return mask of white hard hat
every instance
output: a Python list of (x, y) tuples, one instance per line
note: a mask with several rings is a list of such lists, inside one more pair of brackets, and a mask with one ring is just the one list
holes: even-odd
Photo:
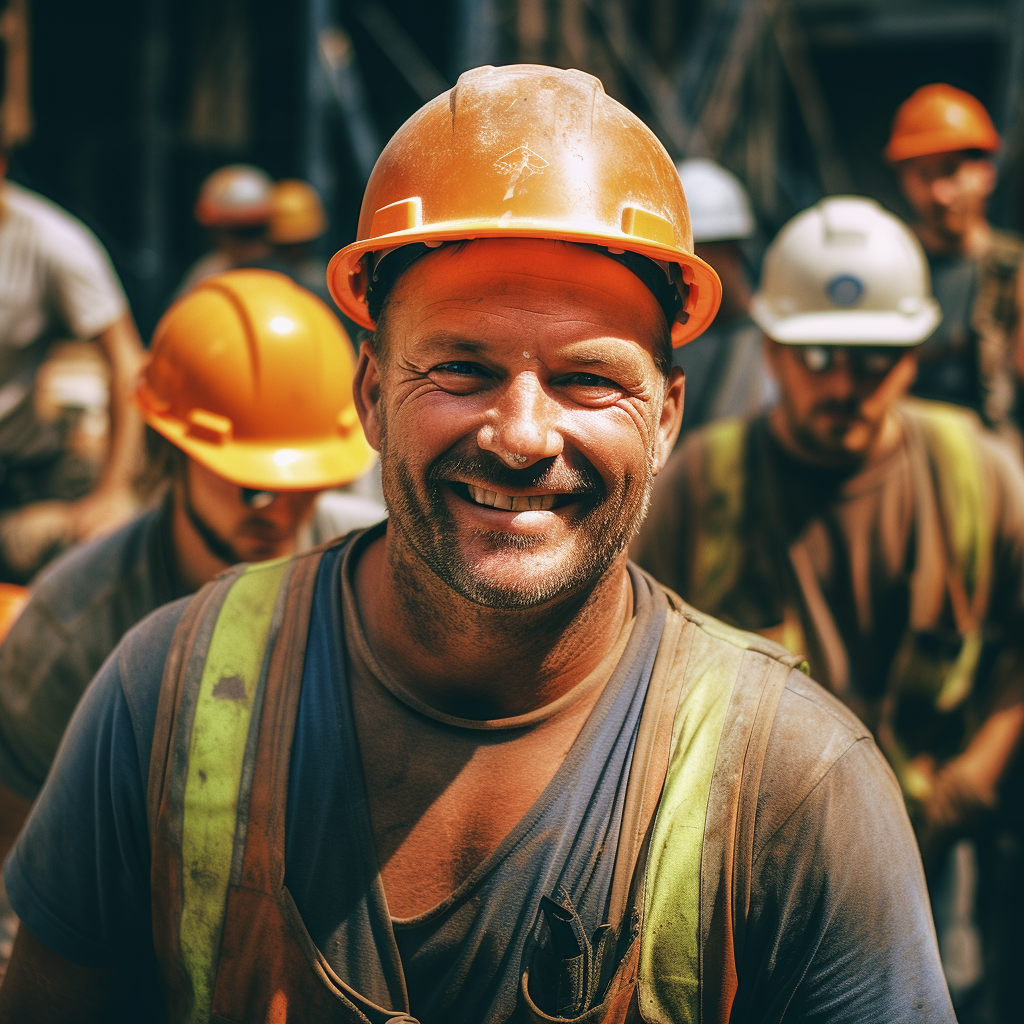
[(760, 288), (751, 303), (751, 317), (769, 338), (784, 344), (916, 345), (930, 337), (943, 317), (931, 291), (930, 272), (922, 246), (906, 225), (871, 199), (851, 195), (826, 198), (788, 221), (765, 253)]
[(687, 201), (695, 243), (743, 239), (752, 237), (757, 229), (747, 192), (736, 176), (713, 161), (702, 159), (691, 159), (676, 164)]

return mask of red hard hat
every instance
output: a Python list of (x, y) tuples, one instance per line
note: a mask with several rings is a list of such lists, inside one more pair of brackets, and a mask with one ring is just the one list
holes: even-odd
[(979, 100), (970, 94), (947, 84), (937, 83), (920, 87), (899, 107), (894, 118), (890, 140), (884, 152), (886, 159), (893, 162), (931, 154), (964, 150), (996, 151), (999, 147), (1000, 139), (989, 114)]

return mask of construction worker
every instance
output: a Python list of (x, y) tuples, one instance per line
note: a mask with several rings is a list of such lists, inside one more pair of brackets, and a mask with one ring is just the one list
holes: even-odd
[(202, 183), (194, 210), (195, 219), (208, 232), (213, 248), (189, 268), (178, 288), (177, 296), (184, 295), (207, 277), (234, 269), (261, 265), (272, 255), (272, 246), (266, 234), (272, 208), (273, 182), (265, 172), (254, 166), (239, 164), (225, 166), (210, 174)]
[(1024, 472), (1010, 449), (983, 428), (974, 414), (951, 405), (903, 401), (914, 376), (918, 350), (938, 325), (941, 311), (930, 292), (927, 262), (913, 233), (869, 199), (834, 196), (790, 220), (768, 250), (752, 313), (767, 338), (766, 352), (782, 394), (764, 416), (713, 424), (689, 437), (659, 480), (647, 521), (633, 550), (639, 563), (703, 611), (807, 653), (812, 673), (866, 722), (896, 771), (936, 888), (941, 883), (951, 844), (991, 814), (1024, 724)]
[(0, 849), (6, 853), (47, 774), (62, 735), (83, 691), (123, 635), (155, 608), (192, 592), (234, 563), (275, 558), (383, 518), (383, 509), (358, 499), (335, 496), (317, 506), (320, 493), (361, 476), (373, 457), (356, 419), (350, 390), (354, 365), (351, 344), (331, 312), (312, 295), (274, 272), (245, 270), (209, 278), (170, 308), (158, 325), (136, 398), (154, 439), (157, 461), (167, 464), (171, 481), (163, 501), (112, 535), (67, 553), (43, 573), (0, 651)]
[(684, 369), (686, 380), (683, 425), (683, 434), (712, 419), (755, 413), (771, 403), (775, 388), (762, 356), (761, 333), (749, 316), (751, 289), (746, 257), (740, 243), (755, 237), (756, 224), (748, 195), (738, 178), (725, 168), (707, 159), (689, 159), (676, 165), (689, 203), (695, 253), (715, 268), (722, 282), (723, 296), (719, 312), (710, 329), (693, 343), (676, 351), (676, 363)]
[(1019, 387), (1024, 371), (1024, 346), (1021, 342), (1024, 280), (1021, 273), (1024, 241), (1016, 235), (994, 229), (987, 220), (986, 205), (998, 179), (994, 158), (1001, 142), (987, 110), (975, 97), (945, 83), (921, 86), (897, 109), (885, 157), (894, 166), (902, 191), (916, 215), (912, 225), (928, 255), (934, 292), (943, 310), (943, 324), (922, 347), (914, 395), (956, 403), (977, 410), (986, 424), (1002, 432), (1019, 447), (1020, 414)]
[(130, 632), (93, 683), (5, 869), (9, 895), (23, 922), (0, 996), (0, 1021), (115, 1018), (117, 999), (138, 1019), (162, 998), (169, 1020), (446, 1022), (684, 1020), (952, 1020), (912, 833), (891, 773), (860, 723), (799, 670), (800, 657), (699, 615), (627, 563), (626, 547), (680, 427), (683, 383), (670, 349), (701, 333), (717, 313), (718, 277), (692, 251), (685, 197), (669, 155), (643, 123), (582, 72), (523, 65), (472, 70), (406, 122), (381, 154), (364, 196), (356, 241), (333, 257), (329, 281), (342, 310), (375, 333), (362, 346), (353, 390), (367, 438), (380, 452), (389, 521), (321, 551), (224, 575), (189, 603), (169, 606)]
[[(7, 157), (0, 152), (0, 467), (0, 579), (15, 583), (26, 581), (45, 560), (79, 539), (88, 539), (117, 526), (137, 510), (132, 484), (142, 456), (142, 422), (131, 402), (131, 389), (144, 353), (123, 291), (102, 244), (80, 221), (39, 195), (6, 179)], [(54, 340), (70, 338), (95, 340), (110, 368), (109, 447), (101, 474), (69, 451), (59, 424), (42, 423), (33, 404), (36, 374)]]

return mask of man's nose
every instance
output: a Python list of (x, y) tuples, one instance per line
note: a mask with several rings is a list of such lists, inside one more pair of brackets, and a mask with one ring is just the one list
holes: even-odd
[(478, 432), (479, 448), (492, 452), (512, 468), (522, 468), (544, 459), (554, 457), (561, 453), (563, 445), (557, 422), (562, 408), (545, 390), (535, 373), (530, 372), (515, 375), (500, 390), (498, 400), (488, 412), (487, 421)]
[(934, 200), (941, 205), (948, 206), (953, 200), (956, 186), (952, 179), (948, 177), (939, 177), (934, 180), (931, 185), (931, 192)]

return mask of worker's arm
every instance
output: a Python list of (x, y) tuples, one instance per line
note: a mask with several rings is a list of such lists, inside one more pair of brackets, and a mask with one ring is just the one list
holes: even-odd
[(18, 932), (7, 971), (0, 989), (0, 1024), (85, 1024), (109, 1020), (109, 1008), (116, 1000), (121, 984), (120, 972), (107, 968), (91, 968), (74, 963), (51, 951), (22, 926)]
[(75, 523), (77, 536), (83, 540), (108, 532), (128, 519), (138, 509), (132, 483), (143, 464), (143, 421), (132, 399), (138, 373), (144, 360), (144, 351), (130, 312), (126, 311), (96, 338), (110, 366), (110, 396), (109, 405), (110, 427), (107, 461), (97, 486), (90, 494), (75, 504)]

